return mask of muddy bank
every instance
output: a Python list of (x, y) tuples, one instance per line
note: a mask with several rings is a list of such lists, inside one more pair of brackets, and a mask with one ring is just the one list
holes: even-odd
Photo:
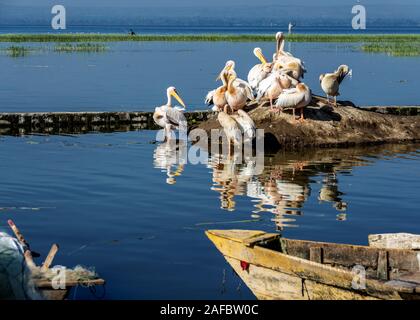
[[(258, 129), (264, 129), (266, 148), (271, 150), (286, 149), (292, 149), (304, 147), (340, 147), (371, 144), (411, 142), (420, 141), (420, 119), (418, 115), (410, 116), (389, 114), (396, 111), (396, 107), (386, 108), (372, 107), (372, 109), (364, 109), (353, 106), (351, 102), (340, 102), (338, 106), (333, 108), (327, 105), (324, 99), (319, 97), (314, 97), (313, 102), (305, 109), (304, 114), (306, 121), (302, 123), (294, 123), (291, 109), (279, 114), (270, 112), (266, 105), (262, 106), (250, 105), (248, 110)], [(214, 116), (198, 125), (207, 131), (221, 127)], [(414, 107), (407, 110), (412, 113), (419, 108)]]

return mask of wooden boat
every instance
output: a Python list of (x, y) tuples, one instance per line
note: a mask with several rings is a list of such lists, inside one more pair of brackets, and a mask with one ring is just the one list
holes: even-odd
[[(55, 270), (50, 268), (51, 265), (55, 256), (58, 251), (58, 245), (53, 244), (44, 262), (41, 266), (37, 266), (34, 262), (33, 258), (33, 254), (28, 243), (12, 220), (7, 221), (17, 240), (23, 248), (24, 260), (29, 274), (28, 285), (33, 286), (41, 298), (48, 300), (65, 300), (72, 288), (78, 286), (89, 287), (106, 284), (104, 280), (97, 277), (96, 273), (90, 271), (81, 267), (77, 269), (64, 269), (65, 275), (63, 283), (55, 283), (52, 281), (58, 274)], [(54, 288), (55, 286), (59, 288)]]
[(258, 299), (305, 299), (361, 300), (380, 299), (392, 300), (409, 299), (420, 299), (420, 251), (405, 249), (393, 249), (286, 239), (277, 234), (267, 233), (260, 231), (238, 230), (210, 230), (205, 233), (236, 272), (242, 279)]

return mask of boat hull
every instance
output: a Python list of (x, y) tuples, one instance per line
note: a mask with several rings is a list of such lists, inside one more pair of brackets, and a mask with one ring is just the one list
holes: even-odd
[(364, 279), (362, 283), (354, 272), (342, 268), (338, 268), (293, 256), (259, 246), (258, 242), (269, 240), (279, 236), (275, 234), (268, 234), (252, 231), (215, 231), (205, 232), (209, 238), (223, 255), (227, 261), (258, 299), (293, 300), (372, 300), (383, 299), (387, 300), (420, 299), (420, 293), (411, 287), (400, 286), (399, 290), (383, 281), (372, 279)]

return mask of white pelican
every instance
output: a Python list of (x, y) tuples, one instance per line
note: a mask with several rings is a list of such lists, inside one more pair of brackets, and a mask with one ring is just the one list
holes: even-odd
[(232, 111), (236, 111), (243, 108), (246, 104), (248, 100), (255, 100), (253, 95), (252, 90), (249, 85), (249, 84), (244, 81), (238, 81), (236, 73), (232, 69), (228, 75), (228, 84), (226, 94), (226, 98), (228, 105)]
[[(187, 124), (183, 112), (187, 106), (185, 104), (178, 94), (175, 87), (169, 87), (167, 90), (167, 102), (164, 106), (156, 107), (153, 116), (155, 123), (164, 129), (165, 133), (165, 141), (171, 139), (171, 130), (177, 129), (181, 132), (186, 133), (187, 128)], [(183, 108), (177, 107), (172, 107), (172, 96), (181, 104)]]
[(296, 121), (295, 116), (295, 110), (300, 108), (301, 113), (299, 121), (304, 122), (304, 117), (303, 110), (306, 106), (310, 104), (312, 97), (311, 91), (308, 86), (303, 83), (299, 83), (296, 88), (284, 90), (280, 95), (277, 100), (276, 107), (283, 110), (285, 108), (293, 108), (293, 120)]
[(209, 105), (214, 105), (213, 111), (219, 111), (224, 110), (227, 105), (226, 95), (227, 87), (227, 81), (228, 83), (227, 76), (228, 78), (227, 72), (222, 72), (221, 77), (220, 75), (223, 84), (219, 87), (216, 89), (209, 92), (208, 93), (205, 100), (205, 103)]
[(284, 36), (282, 32), (278, 32), (276, 35), (276, 56), (275, 61), (280, 64), (283, 69), (291, 70), (291, 75), (297, 80), (304, 77), (304, 73), (306, 73), (306, 68), (305, 70), (304, 64), (301, 59), (294, 57), (291, 53), (284, 51)]
[(275, 36), (276, 38), (276, 60), (279, 59), (281, 59), (282, 56), (287, 57), (294, 58), (293, 55), (289, 52), (284, 51), (284, 44), (285, 46), (284, 36), (283, 32), (277, 32)]
[(254, 122), (250, 116), (249, 117), (248, 113), (241, 109), (237, 111), (237, 114), (232, 115), (232, 116), (237, 123), (239, 127), (244, 134), (244, 141), (248, 140), (248, 141), (253, 139), (256, 135), (256, 126)]
[(260, 82), (264, 79), (271, 73), (273, 65), (273, 63), (268, 63), (262, 52), (263, 51), (259, 48), (255, 48), (253, 52), (256, 57), (261, 61), (261, 63), (254, 66), (249, 72), (247, 78), (248, 82), (253, 90), (253, 92), (257, 92), (256, 91)]
[(256, 99), (259, 103), (261, 100), (269, 99), (270, 103), (271, 110), (273, 110), (273, 100), (277, 99), (284, 89), (288, 89), (296, 86), (299, 82), (284, 72), (280, 71), (273, 71), (273, 73), (265, 79), (261, 81), (257, 93), (257, 97)]
[[(235, 67), (236, 65), (234, 61), (232, 60), (230, 60), (226, 62), (225, 66), (222, 70), (217, 79), (218, 81), (221, 77), (223, 72), (231, 73), (235, 73), (236, 75)], [(236, 84), (241, 84), (244, 86), (249, 88), (252, 93), (252, 89), (248, 82), (239, 78), (236, 78), (235, 81)]]
[(350, 75), (351, 77), (352, 72), (347, 65), (342, 65), (333, 73), (321, 74), (319, 79), (320, 79), (321, 86), (323, 90), (327, 96), (328, 103), (330, 103), (330, 96), (334, 97), (334, 105), (337, 106), (337, 96), (340, 95), (339, 91), (339, 87), (342, 82), (346, 76)]
[(229, 150), (229, 154), (232, 154), (232, 151), (231, 146), (240, 144), (242, 140), (242, 134), (240, 129), (236, 121), (224, 111), (222, 111), (218, 113), (218, 121), (222, 127), (226, 135), (228, 142)]

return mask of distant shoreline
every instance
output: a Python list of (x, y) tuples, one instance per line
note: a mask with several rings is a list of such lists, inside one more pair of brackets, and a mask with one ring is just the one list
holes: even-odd
[[(43, 33), (41, 34), (0, 34), (0, 42), (14, 42), (18, 43), (29, 42), (119, 42), (132, 41), (136, 42), (165, 41), (184, 42), (188, 41), (201, 42), (274, 42), (274, 34), (269, 34), (265, 35), (261, 34), (186, 34), (161, 35), (149, 34), (134, 35), (122, 34), (77, 33), (49, 34)], [(385, 41), (388, 42), (420, 42), (420, 34), (294, 34), (290, 35), (286, 35), (286, 40), (290, 42), (331, 42), (352, 43), (357, 42), (376, 43)]]

